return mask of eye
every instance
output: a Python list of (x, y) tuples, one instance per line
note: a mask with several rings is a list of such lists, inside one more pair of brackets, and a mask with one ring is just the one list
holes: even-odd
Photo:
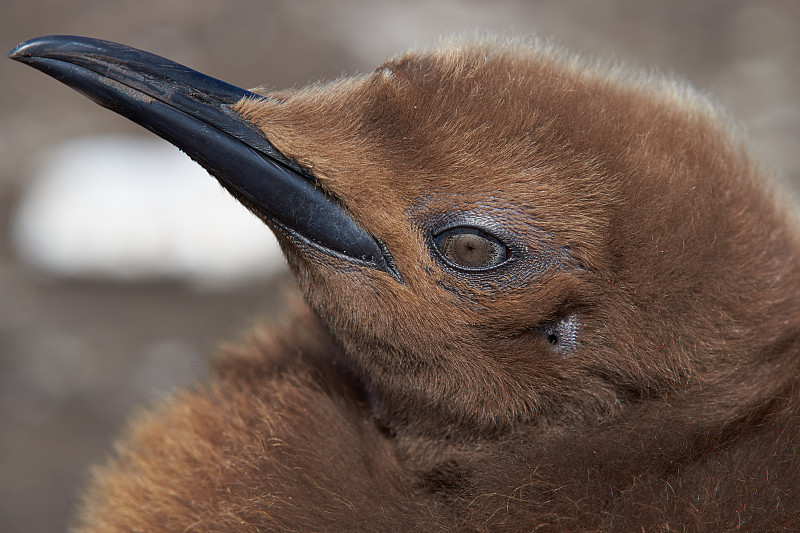
[(471, 270), (479, 270), (492, 268), (506, 261), (509, 255), (506, 246), (494, 237), (476, 228), (466, 227), (457, 227), (445, 231), (437, 235), (434, 239), (435, 246), (443, 258), (455, 267)]

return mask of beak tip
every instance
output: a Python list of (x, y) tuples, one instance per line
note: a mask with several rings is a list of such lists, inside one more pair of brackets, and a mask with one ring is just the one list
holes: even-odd
[(16, 45), (7, 55), (8, 58), (19, 61), (25, 61), (38, 55), (36, 52), (42, 45), (54, 40), (58, 36), (46, 36), (26, 40)]
[(54, 49), (75, 46), (80, 46), (85, 39), (70, 35), (47, 35), (26, 40), (16, 45), (7, 55), (8, 58), (19, 61), (24, 61), (36, 58)]
[(29, 55), (25, 52), (28, 47), (28, 40), (19, 44), (12, 49), (7, 55), (8, 58), (19, 61), (23, 61)]

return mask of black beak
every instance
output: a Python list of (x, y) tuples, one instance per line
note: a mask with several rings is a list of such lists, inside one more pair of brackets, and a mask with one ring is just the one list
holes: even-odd
[(80, 92), (99, 104), (141, 125), (178, 147), (207, 170), (235, 197), (260, 217), (296, 239), (330, 255), (385, 272), (402, 281), (384, 244), (361, 228), (337, 201), (323, 192), (310, 172), (301, 167), (277, 150), (260, 131), (229, 109), (242, 98), (264, 98), (253, 93), (200, 73), (156, 55), (111, 42), (74, 36), (48, 36), (25, 41), (11, 51), (9, 57), (38, 69)]

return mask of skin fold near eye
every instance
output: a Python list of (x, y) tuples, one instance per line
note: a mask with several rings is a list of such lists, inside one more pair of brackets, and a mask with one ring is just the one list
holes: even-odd
[(507, 251), (504, 245), (489, 235), (475, 228), (455, 228), (446, 231), (437, 236), (435, 240), (436, 246), (441, 255), (454, 266), (466, 269), (485, 269), (494, 267), (504, 262), (507, 258)]

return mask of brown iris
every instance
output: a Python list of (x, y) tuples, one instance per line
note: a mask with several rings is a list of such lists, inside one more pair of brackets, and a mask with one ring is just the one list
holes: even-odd
[(448, 230), (435, 237), (435, 243), (441, 255), (451, 264), (460, 268), (473, 270), (487, 269), (499, 265), (507, 259), (507, 251), (505, 246), (495, 238), (476, 228), (461, 227)]

